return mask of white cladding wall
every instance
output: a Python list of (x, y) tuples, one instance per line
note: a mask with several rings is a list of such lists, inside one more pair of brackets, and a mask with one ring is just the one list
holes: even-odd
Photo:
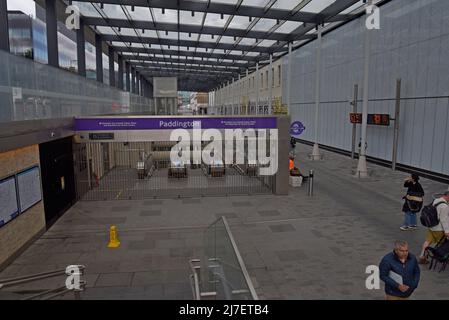
[[(394, 0), (381, 7), (381, 29), (372, 31), (369, 97), (369, 113), (388, 113), (394, 118), (396, 79), (402, 78), (402, 94), (398, 158), (399, 163), (440, 173), (449, 174), (449, 15), (449, 0)], [(354, 85), (359, 84), (359, 99), (363, 98), (363, 81), (365, 17), (361, 17), (323, 36), (322, 63), (322, 83), (320, 97), (318, 143), (346, 150), (351, 150), (352, 126), (349, 121), (349, 113), (353, 111), (349, 102), (353, 100)], [(316, 40), (293, 52), (292, 62), (291, 113), (292, 121), (301, 121), (307, 129), (298, 138), (310, 141), (314, 140), (314, 105), (316, 58)], [(393, 122), (390, 127), (367, 126), (367, 155), (389, 161), (392, 157)], [(283, 58), (283, 80), (286, 84), (288, 58)], [(362, 126), (358, 126), (357, 144)], [(358, 105), (358, 112), (361, 112), (362, 106), (361, 100)], [(286, 94), (286, 85), (282, 95)]]
[[(255, 103), (257, 99), (257, 83), (256, 85), (257, 78), (255, 70), (254, 72), (249, 74), (248, 77), (245, 76), (235, 82), (225, 86), (221, 89), (217, 90), (215, 94), (216, 98), (215, 100), (217, 105), (224, 105), (245, 104), (248, 100), (253, 103)], [(282, 63), (281, 59), (272, 62), (273, 73), (271, 81), (272, 81), (272, 98), (280, 98), (282, 94), (282, 69), (279, 67)], [(269, 97), (269, 78), (268, 80), (269, 72), (269, 64), (259, 69), (259, 99), (260, 103), (268, 101)]]

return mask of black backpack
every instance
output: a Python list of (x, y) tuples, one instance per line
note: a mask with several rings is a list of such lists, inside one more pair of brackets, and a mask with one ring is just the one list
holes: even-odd
[(431, 204), (424, 206), (421, 212), (420, 220), (422, 225), (429, 228), (437, 226), (439, 223), (437, 208), (439, 205), (444, 204), (448, 205), (445, 201), (441, 201), (443, 202), (440, 202), (435, 205)]
[(437, 245), (436, 247), (430, 247), (426, 248), (427, 253), (430, 258), (431, 258), (431, 262), (429, 268), (430, 269), (434, 268), (435, 269), (437, 264), (440, 263), (442, 264), (440, 269), (439, 272), (444, 271), (449, 261), (449, 240), (444, 237), (443, 237)]

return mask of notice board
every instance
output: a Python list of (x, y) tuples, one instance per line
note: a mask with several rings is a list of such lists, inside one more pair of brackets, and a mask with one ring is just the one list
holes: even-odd
[(16, 185), (14, 176), (0, 180), (0, 227), (17, 216), (19, 212), (17, 197)]
[(40, 179), (39, 167), (36, 166), (17, 174), (18, 187), (19, 193), (19, 201), (21, 213), (25, 211), (34, 205), (42, 200), (41, 182)]

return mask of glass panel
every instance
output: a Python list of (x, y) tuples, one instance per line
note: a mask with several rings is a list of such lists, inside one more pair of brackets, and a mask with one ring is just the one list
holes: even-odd
[(279, 9), (290, 10), (294, 9), (297, 5), (303, 3), (301, 2), (306, 2), (311, 0), (277, 0), (271, 8), (275, 9)]
[[(126, 6), (127, 10), (127, 12), (131, 17), (134, 20), (143, 21), (147, 21), (151, 22), (153, 21), (150, 9), (149, 8), (141, 7), (136, 7), (134, 8), (134, 12), (132, 11), (130, 6)], [(123, 14), (122, 19), (126, 19), (124, 15)]]
[(221, 19), (221, 15), (220, 14), (208, 13), (206, 17), (205, 24), (207, 26), (220, 27), (224, 27), (224, 26), (226, 22), (229, 17), (229, 15), (223, 15), (223, 19)]
[(101, 18), (101, 16), (99, 13), (91, 3), (80, 2), (78, 1), (73, 1), (72, 4), (78, 6), (80, 10), (80, 13), (84, 16), (90, 17), (94, 17)]
[(337, 0), (313, 0), (305, 6), (303, 8), (301, 11), (306, 12), (318, 13), (322, 11), (329, 6), (335, 2)]
[(152, 9), (155, 16), (156, 22), (176, 23), (178, 18), (177, 14), (177, 10), (165, 9), (165, 14), (162, 14), (162, 9), (159, 9), (155, 8), (153, 9)]
[(273, 45), (273, 44), (277, 42), (274, 40), (264, 40), (260, 42), (258, 46), (265, 47), (269, 47)]
[(244, 0), (244, 3), (243, 1), (242, 5), (247, 6), (264, 7), (266, 6), (269, 1), (270, 0)]
[(232, 4), (236, 4), (238, 0), (212, 0), (212, 2), (219, 3)]
[(260, 19), (252, 29), (252, 30), (257, 31), (269, 31), (275, 24), (276, 26), (277, 21), (273, 19)]
[(297, 28), (301, 26), (302, 26), (303, 23), (294, 21), (285, 21), (287, 22), (283, 23), (280, 27), (276, 29), (276, 33), (284, 33), (288, 34), (295, 30)]
[(192, 12), (190, 11), (182, 11), (181, 9), (180, 14), (180, 20), (182, 24), (199, 25), (201, 25), (203, 19), (204, 13), (202, 12), (194, 12), (194, 16), (192, 18)]
[[(0, 86), (4, 86), (5, 90), (0, 93), (0, 122), (5, 122), (40, 119), (61, 118), (84, 115), (107, 114), (116, 114), (134, 112), (148, 112), (153, 100), (136, 96), (127, 92), (115, 89), (103, 84), (51, 66), (41, 64), (25, 58), (12, 55), (0, 50), (0, 74)], [(13, 92), (20, 92), (20, 96), (16, 95), (13, 99)], [(86, 68), (91, 69), (89, 59)], [(88, 73), (95, 73), (93, 69)], [(108, 72), (103, 75), (108, 77)], [(92, 48), (85, 48), (91, 51)]]
[(255, 43), (255, 39), (253, 38), (242, 38), (239, 43), (241, 45), (254, 45)]
[(221, 43), (231, 44), (235, 43), (235, 41), (233, 37), (223, 36), (222, 35), (220, 42)]
[(200, 41), (205, 42), (216, 42), (218, 38), (219, 37), (215, 36), (214, 37), (212, 40), (212, 35), (208, 35), (202, 34), (200, 38)]
[[(124, 17), (124, 13), (121, 7), (117, 5), (105, 4), (104, 5), (103, 11), (107, 16), (107, 17), (115, 19), (123, 19)], [(99, 6), (96, 8), (100, 8)]]
[(249, 18), (245, 16), (234, 16), (232, 20), (229, 25), (229, 28), (234, 29), (241, 29), (246, 30), (250, 24)]
[(204, 236), (204, 242), (205, 246), (204, 255), (202, 260), (201, 273), (201, 286), (200, 290), (203, 292), (216, 292), (215, 300), (250, 300), (254, 299), (251, 294), (249, 286), (252, 284), (250, 279), (246, 279), (231, 239), (231, 235), (228, 232), (224, 220), (220, 219), (206, 229)]

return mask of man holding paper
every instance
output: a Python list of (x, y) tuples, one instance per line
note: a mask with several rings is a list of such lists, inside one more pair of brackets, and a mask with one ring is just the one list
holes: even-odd
[(403, 300), (409, 298), (417, 287), (420, 279), (420, 269), (416, 257), (408, 252), (408, 243), (405, 241), (396, 241), (394, 250), (383, 258), (379, 266), (380, 274), (380, 279), (385, 282), (385, 291), (387, 300)]

